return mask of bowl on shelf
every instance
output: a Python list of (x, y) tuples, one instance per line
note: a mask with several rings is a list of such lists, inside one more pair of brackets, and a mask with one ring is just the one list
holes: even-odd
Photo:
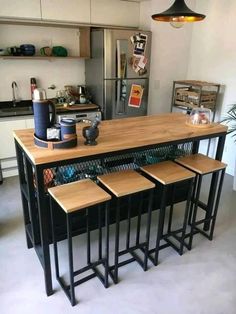
[(21, 51), (22, 55), (27, 56), (33, 56), (35, 53), (35, 46), (30, 44), (24, 44), (20, 46)]

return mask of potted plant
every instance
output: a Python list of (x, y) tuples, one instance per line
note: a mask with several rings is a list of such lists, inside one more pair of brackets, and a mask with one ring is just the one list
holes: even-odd
[[(225, 123), (229, 126), (228, 133), (228, 134), (232, 134), (232, 137), (234, 137), (234, 141), (236, 144), (236, 104), (235, 104), (231, 106), (231, 107), (227, 112), (225, 118), (221, 121)], [(235, 159), (235, 163), (234, 180), (234, 185), (233, 189), (236, 190), (236, 161)]]

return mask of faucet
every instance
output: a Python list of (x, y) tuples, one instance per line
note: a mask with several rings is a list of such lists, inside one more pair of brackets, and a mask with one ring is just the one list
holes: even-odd
[(12, 93), (13, 99), (12, 97), (13, 107), (16, 107), (16, 103), (20, 101), (16, 99), (16, 90), (14, 90), (18, 87), (16, 82), (14, 80), (11, 85), (12, 89)]

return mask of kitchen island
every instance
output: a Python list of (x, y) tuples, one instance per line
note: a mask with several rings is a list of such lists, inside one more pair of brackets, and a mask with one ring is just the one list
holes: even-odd
[[(26, 236), (28, 248), (34, 247), (43, 268), (47, 295), (53, 294), (51, 275), (50, 256), (49, 247), (51, 240), (50, 220), (47, 187), (63, 184), (88, 177), (95, 179), (99, 174), (126, 169), (137, 169), (143, 165), (158, 162), (162, 160), (171, 159), (184, 155), (198, 152), (200, 140), (217, 138), (218, 140), (215, 158), (221, 160), (227, 131), (227, 127), (215, 123), (205, 128), (199, 128), (186, 125), (186, 116), (179, 113), (169, 113), (165, 114), (116, 120), (102, 121), (99, 127), (100, 132), (96, 146), (85, 146), (82, 134), (83, 123), (79, 123), (77, 126), (78, 146), (70, 149), (51, 150), (34, 146), (34, 129), (18, 130), (14, 132), (18, 165)], [(216, 174), (213, 173), (208, 203), (212, 202), (215, 188)], [(81, 224), (79, 232), (83, 232), (83, 224)], [(207, 209), (206, 203), (206, 215), (210, 215)]]

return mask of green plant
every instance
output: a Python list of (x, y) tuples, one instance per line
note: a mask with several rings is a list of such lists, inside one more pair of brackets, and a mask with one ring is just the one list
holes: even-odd
[[(228, 125), (229, 126), (228, 131), (228, 133), (233, 133), (232, 137), (236, 137), (236, 104), (233, 104), (231, 108), (227, 111), (227, 113), (225, 117), (221, 122), (222, 122)], [(236, 143), (236, 138), (234, 140)]]

